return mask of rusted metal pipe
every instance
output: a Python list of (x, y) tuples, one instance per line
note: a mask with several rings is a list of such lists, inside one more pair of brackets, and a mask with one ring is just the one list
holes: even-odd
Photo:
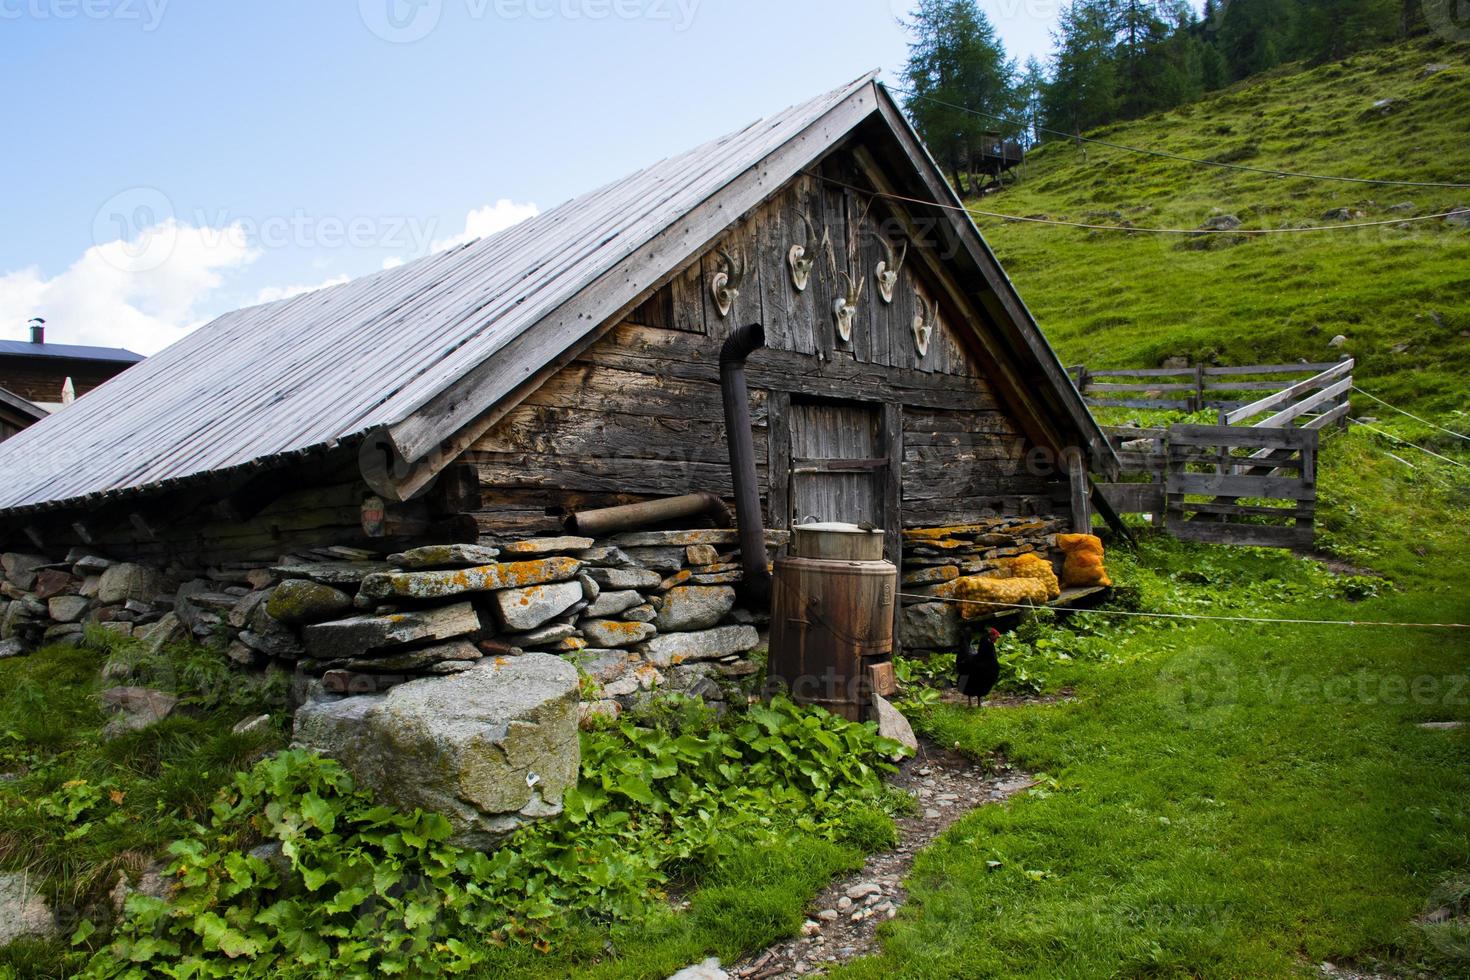
[(568, 529), (584, 535), (596, 537), (619, 531), (633, 530), (684, 518), (706, 515), (714, 521), (717, 526), (727, 528), (734, 524), (733, 517), (719, 496), (710, 492), (699, 492), (685, 495), (631, 504), (578, 512), (569, 516), (565, 522)]
[(754, 323), (734, 330), (722, 346), (719, 357), (721, 383), (727, 438), (735, 495), (736, 513), (741, 551), (743, 599), (752, 604), (763, 605), (769, 602), (771, 585), (766, 559), (766, 551), (754, 452), (748, 390), (744, 367), (748, 355), (766, 345), (763, 324)]

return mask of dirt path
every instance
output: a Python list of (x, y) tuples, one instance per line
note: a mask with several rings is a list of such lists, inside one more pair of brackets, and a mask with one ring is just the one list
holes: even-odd
[(899, 844), (895, 850), (870, 856), (861, 871), (835, 881), (815, 898), (801, 936), (785, 941), (727, 968), (729, 976), (746, 980), (771, 980), (824, 973), (826, 966), (879, 951), (875, 933), (880, 923), (895, 916), (906, 895), (902, 886), (917, 853), (975, 807), (1002, 801), (1035, 784), (1030, 775), (1002, 766), (997, 772), (931, 743), (921, 742), (918, 754), (906, 762), (890, 783), (916, 796), (918, 812), (897, 821)]

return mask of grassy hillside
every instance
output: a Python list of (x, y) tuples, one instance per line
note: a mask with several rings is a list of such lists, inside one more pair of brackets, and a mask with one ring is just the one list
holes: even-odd
[[(1470, 363), (1470, 231), (1437, 220), (1365, 229), (1246, 238), (1203, 238), (1105, 232), (976, 218), (1063, 360), (1108, 366), (1154, 366), (1174, 354), (1229, 364), (1331, 359), (1342, 351), (1360, 359), (1359, 383), (1397, 400), (1436, 410), (1465, 409), (1466, 381), (1453, 375)], [(1470, 183), (1470, 47), (1418, 42), (1363, 54), (1348, 61), (1307, 71), (1293, 65), (1239, 85), (1201, 103), (1090, 134), (1107, 141), (1265, 168), (1406, 180)], [(1398, 218), (1404, 203), (1422, 215), (1470, 205), (1470, 190), (1356, 184), (1252, 174), (1146, 156), (1101, 146), (1059, 142), (1039, 148), (1027, 163), (1019, 185), (971, 204), (989, 211), (1108, 224), (1195, 228), (1214, 215), (1233, 214), (1248, 228), (1333, 224), (1322, 215), (1346, 207), (1369, 221)], [(1327, 346), (1337, 333), (1349, 338), (1340, 352)], [(1430, 64), (1451, 66), (1426, 75)], [(1373, 103), (1392, 99), (1385, 112)]]

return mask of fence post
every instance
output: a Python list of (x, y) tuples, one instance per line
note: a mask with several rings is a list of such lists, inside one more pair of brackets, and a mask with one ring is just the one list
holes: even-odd
[(1204, 364), (1198, 364), (1195, 368), (1195, 389), (1194, 404), (1192, 411), (1201, 411), (1204, 407), (1205, 397)]

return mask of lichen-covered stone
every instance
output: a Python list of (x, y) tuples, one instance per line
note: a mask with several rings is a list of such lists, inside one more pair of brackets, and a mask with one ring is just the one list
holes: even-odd
[(624, 620), (643, 623), (653, 623), (657, 616), (657, 610), (652, 604), (644, 603), (624, 611), (621, 615)]
[(622, 649), (599, 649), (589, 648), (571, 655), (567, 658), (577, 666), (579, 670), (592, 678), (600, 684), (611, 682), (621, 677), (641, 662), (638, 655)]
[(679, 586), (666, 591), (654, 622), (660, 632), (693, 631), (708, 629), (718, 624), (733, 608), (736, 598), (734, 590), (726, 586)]
[(52, 913), (39, 889), (40, 880), (24, 872), (0, 872), (0, 948), (22, 938), (50, 939), (60, 932)]
[(462, 639), (416, 648), (380, 657), (352, 659), (344, 665), (344, 669), (372, 673), (409, 672), (422, 671), (449, 662), (472, 662), (480, 660), (483, 655), (475, 645)]
[(720, 561), (719, 553), (713, 546), (705, 544), (686, 546), (685, 555), (687, 564), (694, 566), (706, 565), (716, 563)]
[(477, 632), (481, 627), (478, 615), (467, 601), (450, 606), (378, 616), (367, 615), (307, 626), (303, 632), (306, 650), (313, 657), (323, 660), (349, 659), (366, 655), (371, 651), (385, 651), (419, 642), (447, 640)]
[(0, 564), (3, 568), (7, 581), (22, 590), (30, 590), (34, 584), (39, 569), (49, 563), (43, 556), (11, 552), (0, 555)]
[(366, 577), (391, 571), (393, 567), (386, 562), (374, 561), (324, 561), (280, 565), (270, 569), (271, 573), (283, 579), (307, 579), (324, 584), (338, 586), (358, 586)]
[[(342, 591), (331, 586), (305, 579), (285, 580), (271, 592), (265, 608), (271, 617), (288, 624), (298, 625), (330, 619), (351, 608), (352, 598)], [(228, 614), (234, 616), (234, 609)]]
[(622, 705), (617, 701), (610, 698), (591, 702), (582, 702), (579, 706), (579, 724), (584, 729), (593, 729), (600, 725), (615, 721), (619, 718), (622, 712)]
[(594, 646), (608, 648), (629, 647), (654, 637), (658, 630), (652, 625), (647, 623), (606, 620), (589, 620), (581, 623), (580, 627), (587, 641)]
[(558, 583), (497, 591), (492, 598), (499, 621), (507, 631), (527, 631), (541, 626), (569, 609), (583, 600), (583, 590), (580, 582), (569, 581)]
[(630, 547), (625, 549), (629, 557), (642, 566), (666, 574), (676, 572), (685, 565), (686, 553), (685, 547), (673, 546), (662, 547)]
[(576, 577), (583, 565), (579, 560), (567, 557), (555, 557), (543, 559), (493, 564), (456, 570), (390, 573), (370, 575), (362, 581), (361, 594), (374, 599), (394, 597), (417, 599), (445, 598), (470, 592), (492, 591), (565, 581)]
[(947, 582), (959, 577), (959, 568), (955, 565), (950, 564), (921, 568), (903, 573), (901, 581), (903, 585), (923, 585)]
[(657, 587), (663, 579), (656, 571), (636, 567), (624, 568), (592, 567), (586, 572), (605, 590), (653, 589)]
[(453, 828), (452, 844), (482, 850), (529, 821), (559, 814), (563, 792), (576, 783), (579, 765), (578, 716), (579, 686), (576, 668), (558, 657), (529, 653), (519, 657), (484, 663), (460, 674), (409, 681), (383, 693), (305, 704), (295, 716), (295, 744), (338, 759), (377, 800), (404, 812), (418, 808), (446, 815)]
[(549, 555), (581, 551), (591, 548), (595, 542), (591, 538), (575, 536), (559, 536), (551, 537), (524, 539), (504, 544), (501, 549), (504, 554), (522, 557)]
[(574, 624), (564, 622), (553, 622), (533, 630), (499, 637), (500, 640), (512, 646), (527, 649), (550, 645), (575, 635), (576, 631)]
[(500, 555), (500, 549), (481, 545), (457, 543), (453, 544), (424, 546), (389, 556), (388, 563), (409, 570), (451, 569), (484, 565), (494, 563)]
[(619, 591), (604, 591), (585, 609), (585, 615), (591, 618), (604, 618), (615, 616), (644, 602), (642, 594), (635, 590), (623, 590)]
[(759, 645), (759, 633), (753, 626), (735, 625), (694, 632), (663, 633), (650, 640), (639, 648), (649, 662), (661, 667), (684, 662), (716, 659), (746, 652)]

